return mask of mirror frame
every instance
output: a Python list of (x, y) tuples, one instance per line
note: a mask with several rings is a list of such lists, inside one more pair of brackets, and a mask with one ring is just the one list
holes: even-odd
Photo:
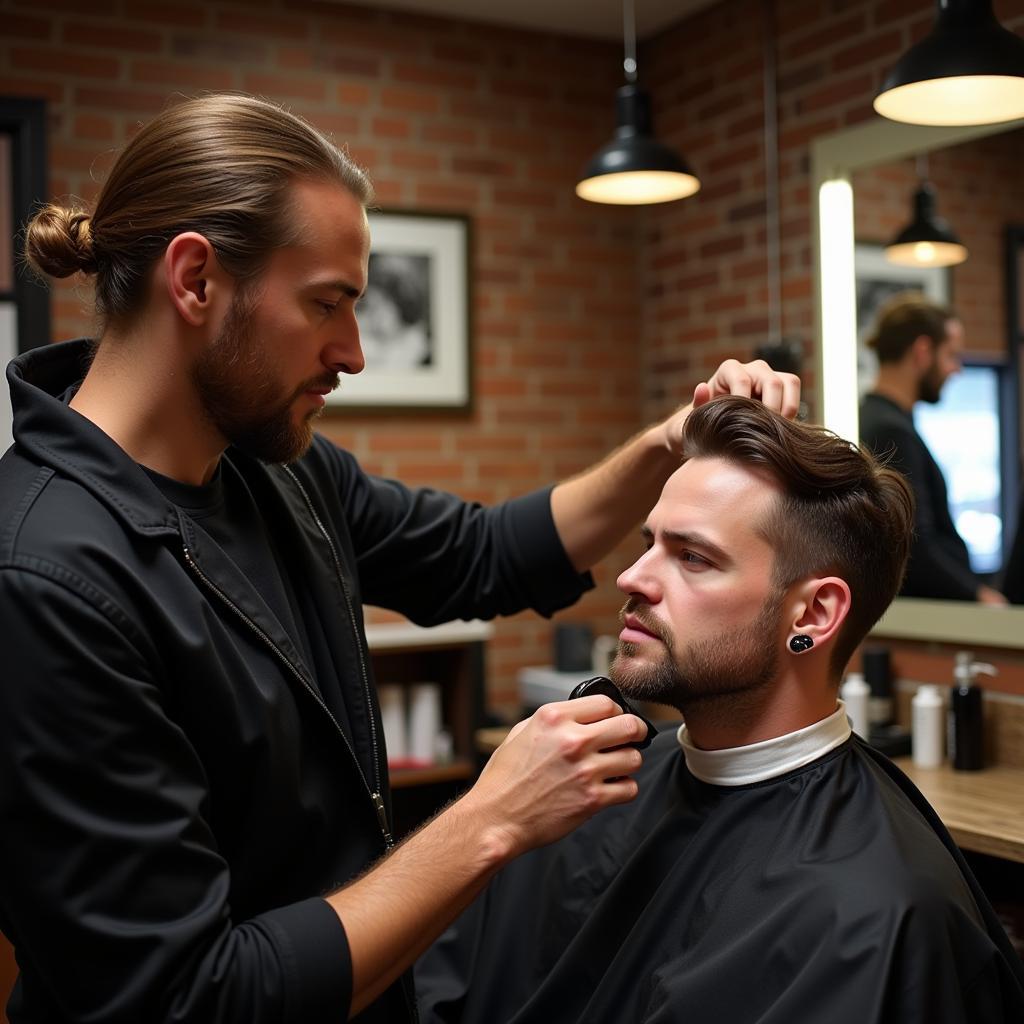
[[(852, 174), (859, 170), (912, 157), (917, 154), (1015, 130), (1024, 126), (1024, 120), (968, 127), (930, 127), (906, 125), (875, 117), (863, 123), (822, 136), (810, 143), (810, 157), (815, 316), (818, 343), (816, 347), (817, 396), (820, 421), (840, 436), (856, 441), (858, 437), (856, 387), (857, 373)], [(965, 602), (897, 598), (870, 635), (874, 636), (1024, 650), (1024, 607), (997, 608)], [(824, 309), (826, 301), (834, 314), (826, 320)]]

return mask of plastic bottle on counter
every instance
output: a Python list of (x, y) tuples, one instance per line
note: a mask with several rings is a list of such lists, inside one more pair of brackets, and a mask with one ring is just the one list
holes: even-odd
[(860, 672), (849, 672), (840, 689), (840, 696), (844, 703), (847, 716), (850, 720), (853, 731), (863, 739), (868, 740), (870, 725), (869, 704), (872, 690)]
[(995, 667), (987, 663), (975, 662), (970, 652), (962, 651), (955, 656), (954, 683), (950, 696), (948, 746), (954, 769), (964, 771), (980, 770), (984, 767), (983, 752), (983, 696), (981, 688), (974, 682), (979, 673), (991, 675), (997, 674)]
[(932, 684), (924, 684), (919, 687), (912, 700), (912, 756), (915, 766), (928, 768), (940, 766), (943, 760), (944, 749), (944, 709), (940, 686)]

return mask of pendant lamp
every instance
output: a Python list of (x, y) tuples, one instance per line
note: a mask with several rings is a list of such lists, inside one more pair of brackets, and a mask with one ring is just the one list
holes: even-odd
[(635, 27), (633, 0), (624, 0), (624, 23), (626, 84), (618, 89), (616, 95), (617, 128), (613, 139), (596, 153), (586, 167), (575, 191), (580, 198), (594, 202), (630, 205), (653, 204), (681, 199), (696, 193), (701, 183), (678, 154), (653, 136), (649, 97), (636, 83), (637, 73)]
[(916, 267), (942, 267), (951, 266), (964, 262), (969, 253), (947, 222), (937, 215), (935, 189), (926, 181), (922, 180), (914, 194), (912, 220), (885, 248), (886, 259), (894, 264)]
[(886, 78), (873, 104), (877, 113), (891, 120), (919, 125), (960, 126), (998, 123), (1024, 117), (1024, 40), (1000, 25), (993, 13), (991, 0), (937, 0), (937, 19), (930, 34), (907, 51)]

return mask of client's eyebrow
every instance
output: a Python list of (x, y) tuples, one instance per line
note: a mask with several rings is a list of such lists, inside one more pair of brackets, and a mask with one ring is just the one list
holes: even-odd
[[(660, 531), (663, 539), (676, 545), (682, 545), (699, 549), (707, 554), (714, 562), (724, 566), (733, 564), (733, 559), (725, 550), (701, 533), (693, 531), (681, 531), (667, 529)], [(641, 533), (647, 542), (654, 542), (654, 532), (645, 524), (641, 529)]]

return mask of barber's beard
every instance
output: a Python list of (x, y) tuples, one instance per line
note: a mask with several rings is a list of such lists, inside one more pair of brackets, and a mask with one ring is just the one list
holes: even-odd
[(917, 400), (931, 404), (935, 404), (940, 401), (942, 389), (946, 379), (941, 376), (936, 360), (928, 369), (918, 383), (918, 391)]
[(784, 591), (778, 590), (769, 595), (753, 622), (713, 637), (694, 640), (678, 651), (676, 643), (663, 624), (647, 613), (646, 605), (631, 598), (623, 608), (621, 617), (630, 614), (662, 641), (662, 655), (655, 663), (631, 663), (642, 645), (620, 640), (618, 652), (609, 673), (623, 693), (632, 698), (673, 706), (685, 716), (688, 709), (701, 705), (744, 704), (765, 689), (777, 676), (779, 638)]
[(312, 420), (321, 410), (311, 410), (310, 417), (294, 423), (293, 405), (309, 389), (334, 388), (338, 376), (328, 373), (304, 383), (285, 395), (263, 344), (255, 329), (255, 313), (252, 290), (243, 288), (235, 295), (219, 335), (203, 352), (192, 369), (192, 377), (206, 417), (229, 443), (255, 457), (270, 463), (287, 463), (296, 460), (310, 447), (313, 435)]

